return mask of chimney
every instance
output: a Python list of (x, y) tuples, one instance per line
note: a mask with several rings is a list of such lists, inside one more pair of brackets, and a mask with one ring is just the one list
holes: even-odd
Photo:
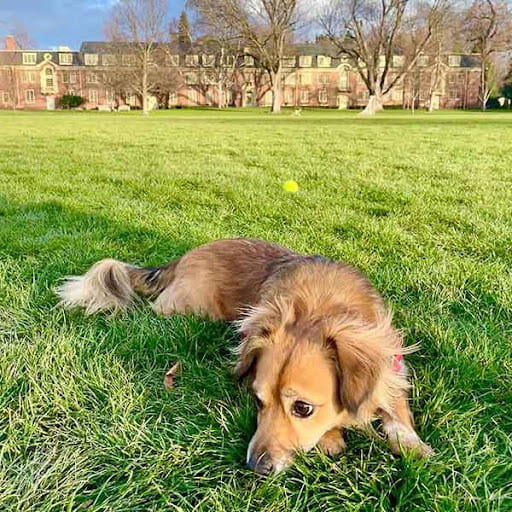
[(10, 51), (15, 51), (16, 49), (16, 44), (14, 36), (10, 35), (8, 35), (7, 37), (6, 35), (4, 42), (5, 46), (5, 50)]

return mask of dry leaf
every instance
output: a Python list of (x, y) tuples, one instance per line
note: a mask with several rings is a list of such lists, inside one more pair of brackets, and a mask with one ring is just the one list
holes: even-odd
[(175, 377), (181, 367), (180, 362), (176, 362), (166, 373), (164, 377), (164, 386), (167, 390), (173, 388), (174, 384)]

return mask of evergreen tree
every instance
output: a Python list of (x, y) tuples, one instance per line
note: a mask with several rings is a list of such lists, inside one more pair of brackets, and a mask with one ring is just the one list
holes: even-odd
[(179, 19), (178, 26), (178, 43), (181, 51), (187, 51), (191, 48), (192, 40), (190, 26), (187, 14), (184, 10), (182, 12)]

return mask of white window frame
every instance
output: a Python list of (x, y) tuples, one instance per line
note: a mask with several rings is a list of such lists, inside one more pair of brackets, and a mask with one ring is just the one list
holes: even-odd
[(317, 55), (317, 67), (330, 67), (331, 65), (331, 57), (323, 55), (319, 55), (318, 57)]
[(8, 91), (4, 91), (3, 93), (2, 91), (2, 101), (5, 105), (6, 104), (10, 103), (10, 93)]
[(71, 53), (59, 53), (59, 65), (72, 65), (73, 63), (73, 54)]
[(311, 67), (312, 65), (312, 56), (300, 56), (299, 59), (299, 67)]
[(104, 66), (112, 66), (116, 65), (117, 60), (115, 55), (111, 54), (103, 54), (102, 57), (102, 62)]
[(34, 83), (36, 82), (36, 78), (35, 73), (34, 71), (25, 71), (24, 78), (24, 82), (27, 83)]
[(174, 67), (178, 67), (179, 65), (179, 54), (173, 54), (168, 56), (168, 60), (169, 66)]
[(86, 66), (93, 66), (98, 65), (98, 54), (90, 53), (86, 53), (84, 56), (84, 62)]
[(255, 65), (254, 57), (249, 55), (245, 55), (244, 58), (244, 66), (249, 67), (251, 67)]
[(309, 104), (310, 102), (310, 91), (308, 90), (301, 90), (300, 95), (300, 104), (302, 105)]
[(328, 92), (326, 88), (325, 88), (318, 90), (318, 100), (320, 104), (327, 104), (328, 102)]
[(35, 102), (35, 93), (34, 89), (26, 89), (25, 92), (25, 102), (28, 104), (34, 104)]
[(404, 66), (405, 64), (405, 57), (402, 55), (394, 55), (392, 59), (392, 67), (396, 68), (400, 68)]
[(127, 67), (131, 67), (135, 65), (136, 59), (135, 60), (135, 55), (131, 54), (124, 54), (126, 55), (122, 55), (122, 65)]
[(215, 55), (208, 55), (204, 54), (203, 56), (202, 54), (202, 65), (205, 67), (214, 67), (215, 65)]
[(417, 66), (420, 67), (427, 67), (429, 63), (429, 56), (427, 55), (421, 55), (418, 57)]
[(22, 58), (23, 65), (35, 65), (37, 61), (37, 53), (33, 52), (24, 52)]
[(283, 59), (282, 64), (283, 62), (283, 67), (290, 68), (295, 68), (296, 66), (296, 58), (293, 56), (284, 56)]
[(448, 60), (448, 65), (451, 67), (461, 67), (461, 55), (449, 55)]
[(99, 82), (97, 73), (93, 72), (87, 72), (86, 75), (86, 83), (96, 84)]
[(89, 89), (88, 94), (88, 101), (89, 103), (97, 105), (99, 100), (98, 90), (96, 89)]
[(197, 67), (199, 63), (199, 56), (195, 54), (187, 54), (185, 57), (185, 66), (190, 67)]

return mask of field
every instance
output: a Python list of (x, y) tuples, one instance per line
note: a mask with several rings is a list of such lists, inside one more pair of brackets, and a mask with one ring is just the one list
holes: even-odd
[[(145, 118), (137, 114), (0, 112), (0, 510), (5, 511), (302, 511), (512, 511), (512, 359), (510, 342), (512, 335), (512, 114), (445, 112), (431, 114), (385, 113), (374, 119), (361, 119), (351, 112), (304, 112), (300, 118), (257, 111), (197, 111), (156, 112)], [(379, 438), (349, 431), (347, 452), (336, 460), (314, 452), (303, 456), (285, 473), (269, 478), (258, 477), (244, 467), (245, 450), (255, 424), (254, 404), (246, 389), (235, 382), (230, 372), (237, 336), (229, 326), (189, 317), (158, 318), (145, 306), (124, 315), (86, 317), (58, 309), (52, 289), (65, 274), (81, 273), (95, 261), (108, 256), (143, 265), (159, 265), (205, 241), (232, 236), (262, 237), (301, 251), (347, 261), (363, 270), (383, 293), (408, 344), (419, 342), (422, 350), (408, 357), (413, 375), (412, 406), (420, 434), (437, 452), (429, 462), (394, 457)], [(177, 359), (184, 366), (173, 391), (163, 390), (163, 372)], [(289, 178), (301, 185), (297, 194), (285, 193), (280, 186)]]

